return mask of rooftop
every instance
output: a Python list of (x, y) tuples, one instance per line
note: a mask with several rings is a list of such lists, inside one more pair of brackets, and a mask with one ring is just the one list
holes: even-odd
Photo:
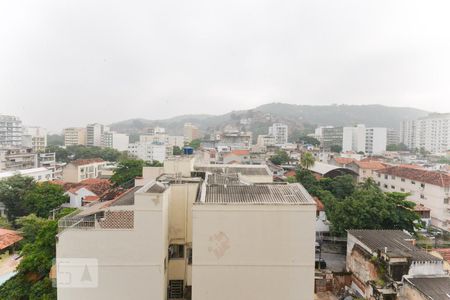
[(76, 166), (88, 165), (90, 164), (97, 163), (101, 163), (106, 162), (103, 159), (99, 158), (94, 158), (90, 159), (78, 159), (71, 162), (70, 163)]
[(430, 299), (437, 300), (450, 300), (450, 277), (405, 277), (405, 281), (412, 285), (418, 290), (425, 295)]
[(206, 192), (201, 200), (196, 202), (199, 204), (225, 204), (262, 205), (266, 204), (275, 205), (298, 205), (311, 204), (315, 205), (315, 202), (306, 190), (299, 184), (276, 185), (270, 184), (259, 185), (206, 185)]
[(440, 261), (442, 260), (426, 252), (413, 244), (415, 240), (412, 236), (400, 230), (348, 230), (347, 232), (355, 237), (374, 252), (378, 250), (384, 251), (387, 247), (387, 254), (395, 255), (396, 257), (400, 256), (411, 257), (412, 261)]
[(23, 239), (16, 231), (0, 228), (0, 250), (2, 250), (18, 242)]
[(350, 163), (356, 160), (352, 158), (340, 157), (336, 157), (333, 159), (337, 162), (336, 163), (345, 165)]
[(396, 166), (391, 167), (387, 168), (377, 171), (381, 174), (386, 174), (394, 176), (408, 179), (416, 181), (430, 184), (443, 187), (450, 187), (450, 175), (448, 174), (435, 171), (430, 171), (413, 168)]
[(269, 169), (266, 165), (228, 165), (218, 164), (216, 165), (201, 165), (195, 166), (195, 171), (200, 171), (213, 173), (220, 174), (239, 174), (252, 176), (256, 175), (263, 176), (272, 176)]
[(353, 162), (361, 168), (364, 169), (377, 170), (386, 168), (386, 165), (381, 162), (376, 160), (371, 160), (373, 161), (355, 161)]

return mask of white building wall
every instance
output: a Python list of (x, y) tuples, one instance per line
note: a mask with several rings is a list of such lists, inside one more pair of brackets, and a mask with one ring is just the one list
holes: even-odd
[(193, 213), (193, 299), (198, 300), (245, 300), (252, 299), (265, 300), (282, 299), (286, 300), (295, 299), (314, 299), (314, 285), (315, 206), (315, 205), (296, 206), (246, 205), (206, 205), (194, 204)]

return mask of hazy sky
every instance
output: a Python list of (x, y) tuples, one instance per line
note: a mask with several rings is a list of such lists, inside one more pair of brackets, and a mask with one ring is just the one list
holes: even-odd
[(373, 103), (398, 106), (411, 106), (439, 112), (450, 112), (450, 1), (340, 0), (281, 1), (277, 0), (179, 0), (150, 1), (78, 0), (0, 0), (0, 113), (17, 114), (27, 125), (39, 125), (54, 130), (95, 121), (105, 123), (137, 117), (155, 119), (190, 113), (204, 113), (219, 114), (234, 110), (251, 108), (269, 102), (283, 102), (299, 104), (330, 104), (334, 103), (363, 104)]

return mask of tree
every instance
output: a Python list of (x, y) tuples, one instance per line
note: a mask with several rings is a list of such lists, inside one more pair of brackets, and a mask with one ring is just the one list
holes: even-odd
[(305, 144), (313, 145), (314, 146), (318, 146), (320, 145), (320, 141), (313, 137), (307, 136), (301, 136), (299, 139), (299, 141)]
[(338, 176), (332, 179), (328, 178), (324, 178), (319, 181), (321, 188), (330, 192), (338, 199), (343, 199), (348, 196), (349, 196), (353, 193), (355, 189), (355, 185), (353, 176), (349, 175), (341, 175), (343, 176)]
[(342, 150), (342, 146), (338, 145), (333, 145), (330, 147), (330, 151), (336, 153), (340, 153)]
[(287, 152), (283, 150), (279, 150), (269, 159), (273, 164), (280, 165), (285, 164), (289, 162), (290, 158)]
[(69, 157), (69, 152), (64, 148), (61, 147), (57, 145), (50, 145), (46, 147), (45, 152), (48, 153), (55, 153), (55, 157), (56, 161), (61, 162), (68, 162), (69, 160), (68, 155)]
[(24, 216), (17, 219), (17, 225), (19, 226), (21, 234), (24, 238), (22, 242), (27, 243), (34, 243), (39, 232), (39, 231), (42, 227), (47, 221), (46, 219), (38, 217), (34, 214), (29, 214), (31, 215)]
[(407, 151), (408, 149), (408, 148), (405, 144), (401, 143), (397, 144), (393, 144), (387, 145), (386, 150), (389, 151)]
[(178, 156), (183, 154), (183, 152), (181, 148), (177, 146), (173, 146), (173, 155)]
[(44, 182), (35, 184), (31, 189), (26, 192), (23, 199), (24, 203), (28, 210), (30, 212), (35, 214), (39, 217), (47, 218), (52, 210), (60, 206), (64, 203), (68, 202), (68, 196), (64, 194), (65, 192), (62, 186), (48, 182)]
[(47, 145), (52, 146), (63, 146), (64, 144), (64, 135), (56, 134), (48, 134), (47, 137)]
[(313, 166), (314, 166), (315, 160), (314, 156), (310, 152), (306, 152), (302, 154), (301, 158), (300, 163), (303, 168), (308, 169)]
[(2, 217), (0, 217), (0, 228), (7, 229), (11, 229), (12, 227), (10, 223), (6, 218)]
[(56, 299), (56, 290), (52, 285), (48, 277), (56, 252), (56, 241), (55, 237), (57, 233), (57, 221), (41, 219), (42, 221), (35, 223), (37, 233), (33, 241), (28, 240), (23, 247), (22, 252), (23, 257), (17, 269), (18, 273), (3, 284), (0, 288), (0, 299), (31, 299)]
[(190, 148), (191, 147), (195, 150), (196, 150), (200, 147), (201, 143), (201, 141), (199, 139), (196, 139), (192, 140), (189, 144)]
[(129, 159), (120, 161), (111, 178), (110, 179), (115, 186), (119, 186), (128, 183), (132, 181), (137, 177), (141, 177), (142, 173), (143, 167), (148, 165), (142, 160)]
[(23, 200), (26, 194), (35, 184), (33, 178), (29, 177), (24, 177), (19, 175), (15, 175), (0, 181), (0, 200), (5, 206), (6, 215), (14, 227), (15, 223), (15, 219), (18, 217), (23, 216), (29, 213), (29, 209), (28, 209)]
[(405, 200), (408, 194), (396, 193), (384, 193), (376, 186), (369, 184), (364, 186), (359, 186), (352, 195), (334, 203), (331, 210), (327, 211), (327, 215), (332, 225), (332, 232), (337, 235), (345, 235), (347, 229), (395, 229), (406, 230), (413, 233), (421, 217), (413, 211), (414, 203)]

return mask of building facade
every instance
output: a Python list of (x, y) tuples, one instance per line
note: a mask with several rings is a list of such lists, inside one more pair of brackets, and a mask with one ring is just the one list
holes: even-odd
[(9, 149), (0, 149), (0, 171), (14, 171), (34, 168), (38, 168), (38, 154), (34, 152), (31, 148), (11, 148)]
[(401, 123), (401, 131), (400, 136), (402, 144), (403, 143), (411, 149), (424, 149), (434, 154), (446, 153), (450, 148), (450, 114), (431, 114), (429, 116), (415, 120), (406, 120)]
[(201, 138), (200, 137), (200, 133), (198, 127), (194, 125), (191, 123), (186, 123), (185, 125), (184, 123), (183, 133), (185, 140), (185, 141), (189, 143), (190, 142), (193, 140)]
[(23, 132), (22, 141), (22, 146), (30, 148), (32, 148), (34, 152), (43, 152), (47, 146), (47, 132), (44, 128), (40, 127), (25, 127)]
[(143, 143), (139, 142), (137, 143), (133, 143), (129, 144), (128, 149), (128, 153), (133, 156), (137, 158), (148, 162), (152, 162), (156, 161), (161, 162), (165, 161), (168, 158), (173, 155), (173, 148), (163, 143), (157, 143), (145, 142)]
[(286, 124), (278, 123), (274, 123), (269, 129), (268, 134), (274, 136), (275, 138), (275, 143), (278, 145), (282, 145), (287, 144), (288, 140), (288, 127)]
[(64, 131), (64, 145), (67, 146), (82, 145), (86, 145), (86, 128), (81, 128), (71, 127), (69, 128), (65, 128)]
[(386, 151), (387, 141), (387, 128), (368, 128), (363, 124), (359, 124), (354, 127), (344, 127), (343, 130), (342, 152), (352, 151), (357, 152), (362, 152), (371, 155), (376, 155), (381, 154)]
[(77, 183), (83, 180), (91, 178), (98, 178), (100, 171), (102, 167), (106, 166), (107, 163), (101, 159), (78, 159), (80, 160), (75, 160), (67, 164), (64, 168), (62, 172), (62, 177), (64, 181), (73, 183)]
[(92, 124), (88, 124), (86, 128), (86, 145), (89, 146), (94, 146), (101, 147), (102, 145), (102, 136), (104, 132), (104, 127), (102, 124), (94, 123)]
[(125, 134), (115, 132), (111, 131), (107, 131), (109, 132), (104, 132), (102, 136), (102, 147), (110, 148), (115, 149), (119, 151), (126, 151), (128, 150), (129, 142), (129, 136)]
[(331, 150), (333, 146), (342, 148), (343, 140), (343, 127), (326, 127), (322, 128), (322, 135), (321, 146), (323, 150), (328, 152), (331, 151)]
[(22, 145), (22, 134), (23, 130), (21, 121), (18, 117), (14, 116), (6, 115), (0, 115), (0, 148), (9, 147), (16, 147)]

